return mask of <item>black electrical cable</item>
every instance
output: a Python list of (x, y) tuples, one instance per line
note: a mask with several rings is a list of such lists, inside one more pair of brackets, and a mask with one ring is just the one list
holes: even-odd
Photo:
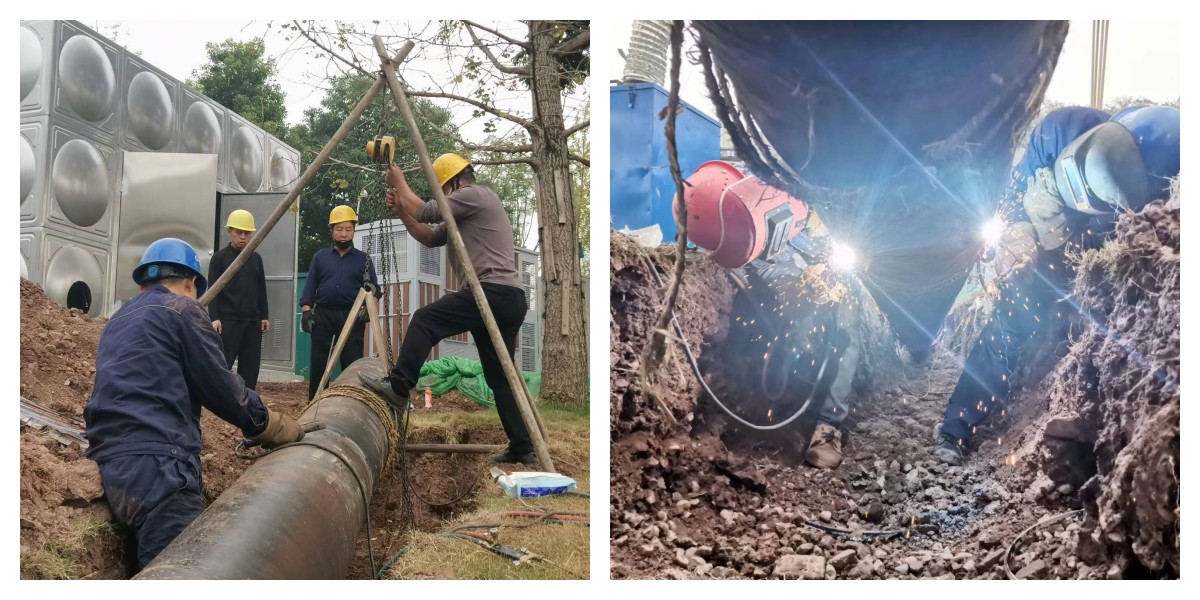
[(251, 455), (241, 452), (246, 448), (244, 440), (235, 447), (234, 452), (237, 457), (249, 461), (255, 461), (280, 450), (296, 446), (310, 446), (324, 450), (342, 462), (354, 477), (358, 485), (364, 508), (368, 552), (372, 573), (377, 573), (372, 544), (372, 531), (370, 519), (370, 506), (365, 484), (351, 464), (344, 456), (327, 447), (317, 443), (303, 440), (282, 445), (258, 454)]
[(808, 526), (834, 535), (849, 536), (853, 536), (857, 535), (863, 538), (885, 538), (897, 536), (905, 532), (904, 529), (894, 530), (865, 531), (858, 533), (853, 531), (827, 526), (810, 520), (806, 520), (802, 522)]
[(379, 571), (375, 573), (374, 579), (379, 580), (383, 579), (383, 575), (394, 565), (397, 560), (406, 554), (406, 549), (402, 547), (399, 551), (389, 557), (383, 564)]
[[(767, 426), (749, 422), (735, 413), (725, 405), (709, 387), (702, 374), (698, 364), (687, 343), (682, 340), (686, 339), (682, 328), (678, 323), (673, 309), (672, 312), (672, 322), (676, 335), (679, 337), (693, 374), (707, 396), (730, 417), (743, 425), (755, 430), (766, 431), (778, 429), (786, 426), (797, 419), (807, 411), (820, 385), (814, 385), (805, 401), (795, 413), (779, 423)], [(819, 383), (824, 375), (830, 355), (830, 346), (826, 345), (823, 361), (814, 381)], [(646, 256), (646, 263), (657, 284), (662, 285), (655, 264)]]

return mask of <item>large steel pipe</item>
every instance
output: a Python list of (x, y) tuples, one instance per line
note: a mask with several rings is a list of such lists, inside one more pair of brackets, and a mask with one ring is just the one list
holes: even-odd
[[(390, 419), (358, 399), (333, 395), (309, 406), (299, 419), (302, 424), (317, 420), (326, 428), (306, 434), (302, 444), (283, 448), (258, 460), (135, 578), (139, 579), (343, 579), (354, 554), (357, 539), (366, 517), (365, 496), (368, 500), (388, 460)], [(379, 370), (377, 359), (365, 358), (353, 363), (332, 385), (356, 384), (358, 373)]]

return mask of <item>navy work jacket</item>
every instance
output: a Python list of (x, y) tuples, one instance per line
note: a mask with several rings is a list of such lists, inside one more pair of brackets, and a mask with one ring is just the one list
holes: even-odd
[(208, 408), (218, 417), (238, 427), (249, 438), (264, 431), (269, 415), (258, 394), (246, 388), (243, 379), (226, 367), (220, 337), (213, 328), (208, 313), (196, 300), (171, 293), (163, 285), (152, 285), (122, 306), (112, 317), (103, 330), (99, 342), (94, 390), (84, 412), (89, 447), (85, 455), (98, 462), (133, 454), (177, 456), (199, 455), (202, 446), (200, 425), (201, 407)]

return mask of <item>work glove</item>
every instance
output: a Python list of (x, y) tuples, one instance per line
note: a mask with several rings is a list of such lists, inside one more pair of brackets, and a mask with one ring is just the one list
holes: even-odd
[(301, 328), (304, 333), (312, 334), (313, 319), (314, 318), (311, 310), (304, 310), (302, 314), (301, 324)]
[(382, 377), (359, 372), (358, 378), (363, 387), (374, 393), (382, 398), (392, 406), (399, 409), (404, 409), (407, 405), (406, 400), (396, 393), (387, 377)]
[(260, 445), (269, 450), (282, 445), (300, 441), (304, 436), (303, 428), (295, 419), (287, 415), (268, 409), (268, 422), (266, 428), (258, 435), (248, 439), (245, 445), (250, 446)]

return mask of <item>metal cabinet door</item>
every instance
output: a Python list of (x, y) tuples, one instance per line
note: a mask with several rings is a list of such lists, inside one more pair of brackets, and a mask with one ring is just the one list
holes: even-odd
[(124, 152), (120, 190), (120, 199), (113, 278), (113, 310), (138, 293), (140, 288), (132, 281), (131, 274), (149, 245), (160, 238), (174, 237), (191, 244), (198, 254), (203, 272), (207, 273), (209, 261), (214, 250), (212, 234), (215, 220), (217, 155), (134, 152)]

